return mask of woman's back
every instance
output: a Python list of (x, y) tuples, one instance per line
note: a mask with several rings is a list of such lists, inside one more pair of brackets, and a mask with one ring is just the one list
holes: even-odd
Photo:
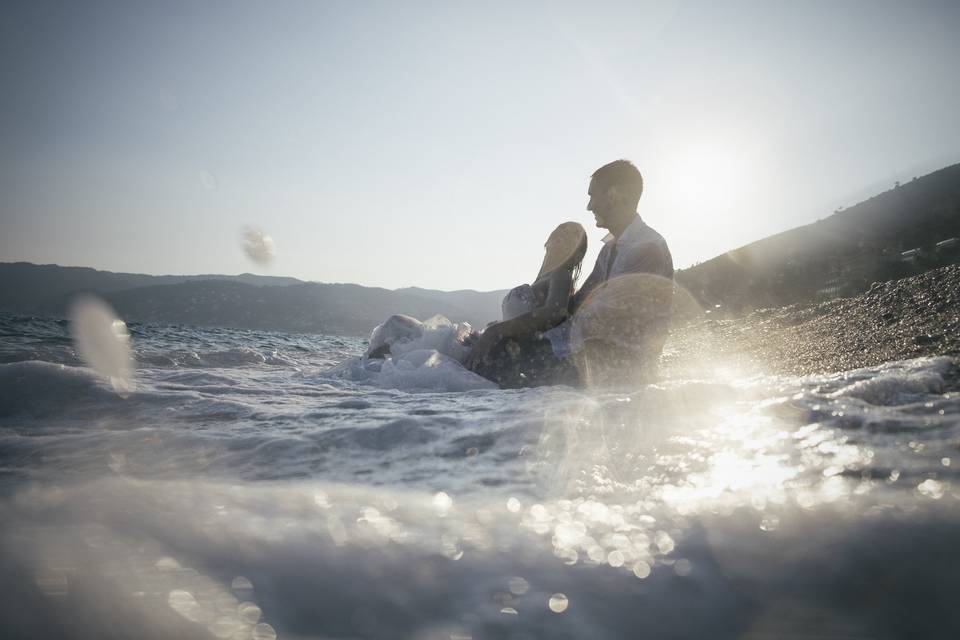
[(545, 304), (549, 294), (551, 279), (547, 277), (538, 280), (531, 284), (522, 284), (510, 290), (505, 296), (501, 305), (502, 321), (510, 320), (523, 314), (531, 312)]

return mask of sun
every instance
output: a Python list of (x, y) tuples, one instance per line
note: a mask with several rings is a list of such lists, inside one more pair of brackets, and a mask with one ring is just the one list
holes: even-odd
[(745, 154), (737, 145), (718, 141), (698, 140), (678, 147), (663, 165), (663, 195), (677, 209), (701, 213), (722, 213), (742, 206), (750, 189), (752, 172)]

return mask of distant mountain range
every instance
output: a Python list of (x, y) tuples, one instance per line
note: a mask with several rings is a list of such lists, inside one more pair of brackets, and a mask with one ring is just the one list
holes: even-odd
[(872, 283), (902, 278), (960, 261), (960, 164), (956, 164), (903, 184), (846, 209), (839, 209), (830, 216), (817, 222), (768, 237), (678, 272), (676, 278), (704, 307), (713, 308), (717, 305), (734, 313), (752, 309), (846, 297), (866, 291)]
[(467, 321), (479, 328), (500, 317), (500, 303), (505, 291), (481, 292), (467, 290), (447, 292), (415, 288), (392, 290), (348, 284), (311, 283), (295, 279), (244, 274), (239, 275), (157, 276), (99, 271), (89, 268), (21, 263), (0, 263), (0, 310), (24, 314), (64, 316), (73, 297), (81, 293), (91, 293), (104, 297), (126, 321), (230, 327), (364, 336), (391, 314), (402, 313), (424, 319), (440, 313), (454, 321)]

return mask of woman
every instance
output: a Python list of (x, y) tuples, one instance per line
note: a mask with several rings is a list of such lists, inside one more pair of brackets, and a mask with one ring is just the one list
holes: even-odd
[(565, 222), (557, 227), (547, 239), (543, 263), (533, 284), (517, 287), (508, 294), (503, 303), (504, 320), (489, 326), (474, 343), (464, 362), (466, 368), (496, 382), (502, 387), (531, 386), (561, 382), (571, 382), (554, 370), (559, 363), (553, 357), (549, 344), (538, 335), (557, 325), (568, 317), (569, 303), (587, 246), (587, 236), (582, 226), (574, 222)]
[(373, 331), (364, 360), (368, 362), (382, 359), (389, 355), (393, 359), (424, 350), (434, 350), (463, 364), (468, 369), (504, 387), (533, 386), (540, 384), (577, 383), (568, 376), (558, 376), (550, 369), (557, 365), (549, 345), (538, 334), (557, 325), (567, 317), (569, 303), (587, 246), (587, 236), (582, 226), (574, 222), (567, 222), (558, 226), (547, 239), (544, 258), (539, 273), (531, 285), (524, 284), (511, 290), (502, 303), (503, 321), (492, 324), (481, 334), (469, 331), (469, 325), (453, 323), (439, 316), (424, 322), (405, 315), (393, 315)]

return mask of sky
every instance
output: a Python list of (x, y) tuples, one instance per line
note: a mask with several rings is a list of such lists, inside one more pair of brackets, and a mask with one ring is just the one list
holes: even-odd
[[(862, 1), (652, 2), (455, 2), (215, 1), (193, 2), (0, 0), (0, 258), (151, 274), (254, 273), (374, 286), (493, 290), (531, 281), (541, 264), (544, 240), (559, 222), (577, 220), (589, 230), (588, 270), (605, 234), (585, 209), (590, 173), (611, 159), (635, 161), (646, 181), (638, 213), (666, 238), (679, 269), (780, 231), (814, 221), (912, 178), (960, 161), (959, 3)], [(242, 250), (241, 231), (252, 225), (273, 237), (277, 255), (267, 266), (251, 262)]]

